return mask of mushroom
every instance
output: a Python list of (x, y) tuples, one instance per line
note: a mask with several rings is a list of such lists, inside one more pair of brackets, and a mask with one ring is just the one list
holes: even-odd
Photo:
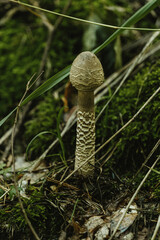
[[(85, 177), (92, 177), (94, 173), (95, 157), (94, 152), (95, 154), (95, 122), (94, 99), (94, 90), (103, 83), (104, 79), (104, 75), (102, 66), (98, 58), (92, 52), (86, 51), (79, 54), (73, 62), (71, 67), (70, 74), (70, 81), (73, 86), (78, 90), (78, 100), (77, 123), (77, 132), (76, 141), (75, 164), (75, 170), (77, 169), (79, 174)], [(89, 161), (83, 165), (83, 163), (90, 157)]]

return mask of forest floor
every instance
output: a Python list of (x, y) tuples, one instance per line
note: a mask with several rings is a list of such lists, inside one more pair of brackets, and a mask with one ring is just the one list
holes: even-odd
[[(136, 240), (155, 239), (159, 240), (160, 233), (159, 229), (159, 214), (160, 208), (159, 201), (155, 201), (152, 190), (144, 187), (139, 191), (137, 191), (137, 185), (133, 178), (131, 182), (127, 177), (122, 180), (112, 168), (110, 177), (95, 173), (94, 178), (88, 179), (84, 179), (76, 174), (71, 176), (67, 181), (64, 176), (68, 176), (72, 171), (60, 164), (46, 168), (43, 162), (35, 171), (23, 170), (18, 170), (18, 164), (16, 164), (16, 184), (18, 184), (19, 194), (17, 199), (16, 194), (16, 189), (12, 180), (14, 174), (12, 170), (6, 172), (1, 179), (1, 195), (0, 204), (1, 208), (0, 212), (1, 216), (1, 237), (5, 236), (5, 239), (34, 239), (29, 229), (29, 222), (31, 222), (31, 228), (35, 229), (39, 239), (51, 239), (66, 240), (85, 239), (90, 240), (95, 239), (99, 240), (108, 239), (117, 239)], [(22, 159), (18, 158), (21, 167), (22, 165)], [(27, 215), (27, 221), (25, 219), (24, 215)], [(70, 160), (70, 165), (74, 162)], [(25, 163), (27, 167), (28, 163)]]

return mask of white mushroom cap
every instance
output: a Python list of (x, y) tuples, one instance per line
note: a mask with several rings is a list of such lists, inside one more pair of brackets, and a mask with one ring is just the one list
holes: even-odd
[(96, 56), (96, 55), (91, 52), (87, 51), (85, 52), (83, 52), (78, 55), (73, 62), (70, 72), (70, 81), (71, 83), (77, 90), (82, 91), (93, 91), (99, 86), (103, 83), (104, 79), (104, 75), (102, 66), (99, 60)]

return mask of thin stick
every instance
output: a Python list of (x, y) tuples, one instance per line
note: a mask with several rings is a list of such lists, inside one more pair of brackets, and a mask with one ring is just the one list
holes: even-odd
[(5, 191), (4, 194), (1, 195), (0, 199), (1, 199), (11, 190), (9, 189)]
[[(31, 102), (23, 109), (23, 113), (19, 114), (18, 121), (16, 125), (16, 128), (14, 132), (14, 136), (16, 136), (20, 127), (27, 112), (30, 106)], [(4, 160), (5, 161), (11, 148), (11, 142), (9, 142), (6, 147), (4, 152), (2, 156), (2, 160), (3, 158)], [(0, 144), (2, 144), (2, 141), (6, 140), (6, 138), (7, 138), (12, 134), (13, 128), (13, 126), (9, 131), (8, 129), (6, 136), (5, 134), (5, 139), (3, 136), (3, 139), (0, 139)], [(35, 81), (39, 81), (37, 80), (41, 77), (42, 73), (40, 74), (39, 74), (37, 78), (35, 80), (30, 86), (30, 88), (37, 82)], [(33, 78), (35, 75), (35, 73), (32, 77), (32, 80)]]
[[(44, 14), (42, 17), (43, 22), (45, 20), (48, 24), (46, 25), (48, 29), (48, 36), (47, 41), (45, 45), (45, 47), (41, 61), (38, 73), (42, 72), (42, 70), (43, 70), (46, 63), (46, 62), (48, 55), (50, 47), (52, 42), (53, 36), (56, 31), (62, 22), (63, 21), (63, 17), (61, 16), (58, 17), (54, 25), (52, 25), (46, 17)], [(72, 0), (69, 0), (65, 6), (64, 7), (62, 12), (65, 13), (68, 9), (70, 5)], [(40, 84), (35, 85), (37, 86)]]
[(2, 26), (6, 24), (7, 24), (7, 22), (11, 19), (13, 15), (17, 13), (18, 11), (22, 11), (23, 9), (21, 6), (19, 7), (20, 6), (13, 8), (9, 10), (8, 11), (3, 18), (0, 19), (0, 26)]
[(146, 164), (153, 154), (157, 149), (160, 144), (160, 139), (159, 139), (149, 154), (144, 162), (140, 168), (136, 173), (133, 179), (135, 179), (135, 178), (139, 173), (141, 170)]
[(18, 186), (16, 178), (15, 160), (14, 153), (14, 145), (15, 131), (18, 118), (20, 108), (21, 104), (23, 101), (27, 93), (32, 85), (32, 84), (30, 85), (31, 80), (32, 82), (33, 77), (28, 81), (25, 92), (18, 105), (17, 108), (16, 114), (13, 127), (12, 130), (11, 141), (11, 145), (12, 159), (13, 163), (14, 179), (14, 184), (16, 191), (19, 203), (22, 211), (24, 215), (26, 221), (29, 227), (35, 238), (35, 239), (40, 240), (29, 219), (24, 208), (23, 203), (21, 199), (20, 192), (19, 194)]
[(0, 145), (10, 136), (12, 132), (12, 128), (10, 128), (0, 139)]
[(147, 173), (143, 179), (135, 192), (129, 202), (119, 221), (115, 228), (113, 233), (109, 239), (110, 240), (112, 240), (120, 225), (122, 221), (130, 206), (134, 200), (139, 191), (146, 180), (154, 167), (155, 167), (156, 163), (160, 160), (160, 154), (154, 163), (151, 167), (149, 171)]
[(152, 237), (151, 240), (155, 240), (157, 234), (160, 227), (160, 216), (159, 214), (157, 225), (156, 223), (156, 228), (155, 229)]

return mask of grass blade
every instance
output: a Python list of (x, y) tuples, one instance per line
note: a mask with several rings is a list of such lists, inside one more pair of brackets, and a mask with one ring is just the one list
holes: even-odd
[[(26, 150), (26, 157), (28, 154), (28, 152), (31, 145), (33, 141), (39, 137), (40, 136), (44, 134), (53, 134), (54, 136), (54, 133), (48, 131), (44, 131), (37, 134), (37, 135), (33, 137), (31, 141), (29, 143)], [(28, 157), (27, 156), (27, 158), (28, 158)]]
[(21, 105), (22, 106), (26, 104), (30, 101), (38, 97), (44, 93), (52, 88), (64, 79), (69, 75), (70, 67), (71, 66), (69, 66), (65, 68), (50, 78), (46, 81), (34, 91), (26, 98), (24, 100)]
[(0, 126), (2, 126), (5, 121), (16, 111), (17, 107), (13, 110), (5, 117), (0, 121)]
[[(70, 67), (71, 66), (69, 66), (65, 68), (50, 78), (46, 81), (34, 91), (27, 97), (24, 100), (21, 105), (22, 106), (26, 104), (30, 101), (38, 97), (56, 85), (64, 79), (69, 75)], [(17, 107), (13, 110), (5, 117), (0, 121), (0, 128), (8, 118), (16, 111)]]
[[(127, 27), (132, 25), (136, 23), (149, 13), (149, 12), (155, 8), (160, 4), (160, 0), (154, 0), (149, 2), (141, 8), (126, 21), (121, 27)], [(95, 53), (95, 54), (99, 52), (115, 39), (122, 31), (124, 31), (123, 29), (119, 29), (117, 30), (103, 43), (98, 47), (92, 51)]]

